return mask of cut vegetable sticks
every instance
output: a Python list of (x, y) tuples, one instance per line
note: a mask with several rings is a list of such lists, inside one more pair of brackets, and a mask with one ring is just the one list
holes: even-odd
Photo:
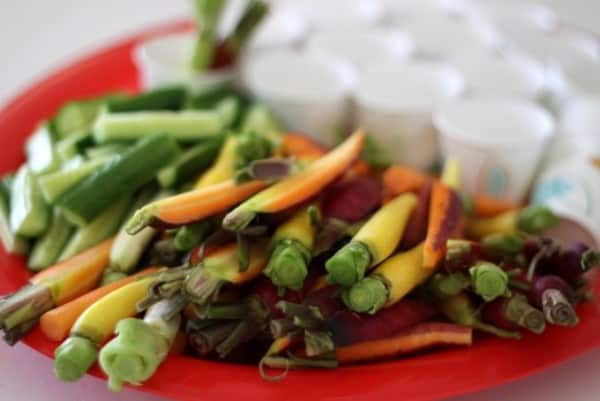
[(336, 349), (336, 356), (338, 361), (342, 364), (395, 356), (414, 352), (436, 346), (459, 345), (468, 346), (472, 344), (472, 329), (468, 327), (451, 324), (441, 323), (423, 323), (409, 329), (390, 338), (377, 340), (354, 344)]
[(337, 177), (343, 173), (360, 154), (362, 150), (365, 138), (365, 134), (361, 131), (357, 131), (342, 144), (298, 173), (279, 182), (249, 199), (225, 216), (223, 223), (223, 227), (229, 230), (238, 231), (246, 227), (258, 213), (275, 213), (294, 206), (314, 196)]
[(264, 188), (267, 184), (261, 181), (251, 181), (238, 185), (232, 180), (228, 180), (219, 184), (190, 191), (154, 202), (138, 210), (128, 222), (126, 228), (128, 234), (135, 234), (148, 225), (163, 223), (169, 225), (181, 225), (200, 220), (225, 211), (246, 199)]
[(461, 201), (453, 190), (448, 186), (440, 182), (435, 182), (432, 191), (427, 234), (424, 249), (424, 257), (423, 266), (427, 269), (434, 269), (443, 261), (446, 249), (446, 243), (456, 228), (460, 221), (462, 210)]
[(71, 328), (79, 316), (91, 305), (102, 297), (131, 282), (141, 277), (149, 275), (159, 271), (159, 268), (151, 267), (133, 275), (96, 289), (69, 302), (47, 312), (42, 315), (40, 319), (40, 328), (47, 338), (53, 341), (61, 341), (66, 338)]

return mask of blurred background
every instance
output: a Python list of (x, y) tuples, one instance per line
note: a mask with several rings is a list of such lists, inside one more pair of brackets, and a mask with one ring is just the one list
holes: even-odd
[[(111, 41), (155, 23), (187, 16), (190, 12), (190, 2), (186, 0), (105, 0), (100, 2), (88, 0), (54, 0), (50, 1), (28, 0), (0, 0), (0, 52), (3, 62), (0, 77), (0, 106), (23, 89), (52, 70)], [(108, 394), (104, 383), (89, 377), (74, 385), (66, 385), (58, 382), (53, 376), (50, 361), (20, 344), (13, 349), (0, 342), (0, 399), (15, 401), (36, 400), (55, 401), (68, 399), (78, 401), (128, 400), (133, 401), (157, 401), (161, 399), (130, 390), (118, 395)], [(600, 392), (600, 383), (595, 379), (600, 368), (600, 351), (596, 351), (544, 373), (522, 381), (478, 394), (457, 398), (452, 401), (489, 401), (522, 400), (551, 401), (568, 399), (572, 401), (596, 401)], [(534, 2), (545, 6), (565, 23), (589, 34), (600, 35), (600, 0), (538, 0)], [(518, 7), (525, 3), (521, 0), (469, 0), (467, 7), (475, 8), (511, 3)], [(387, 3), (402, 3), (406, 0), (387, 0)], [(286, 0), (292, 3), (302, 3), (302, 0)], [(600, 68), (595, 72), (600, 76)]]

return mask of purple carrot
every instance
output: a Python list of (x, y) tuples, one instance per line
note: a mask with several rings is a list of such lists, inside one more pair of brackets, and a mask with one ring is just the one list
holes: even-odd
[(553, 259), (552, 267), (553, 273), (559, 276), (572, 285), (579, 285), (582, 277), (585, 273), (597, 265), (598, 261), (593, 262), (594, 256), (598, 259), (598, 252), (592, 250), (586, 245), (582, 243), (574, 243), (562, 251), (558, 256)]
[(411, 249), (417, 245), (425, 239), (427, 234), (427, 228), (430, 206), (430, 202), (433, 185), (433, 181), (429, 180), (421, 187), (418, 193), (418, 202), (416, 208), (414, 209), (406, 227), (405, 233), (400, 244), (400, 250), (406, 250)]
[(336, 346), (343, 346), (359, 342), (367, 341), (385, 338), (392, 336), (400, 331), (430, 319), (436, 314), (436, 310), (432, 304), (421, 301), (406, 299), (384, 309), (373, 315), (357, 314), (345, 309), (340, 310), (324, 323), (332, 335), (332, 338)]
[(543, 313), (529, 304), (525, 296), (518, 294), (509, 298), (501, 297), (485, 305), (482, 316), (484, 321), (499, 328), (510, 331), (515, 331), (521, 328), (525, 328), (537, 334), (541, 334), (545, 328), (545, 321)]
[(578, 318), (572, 304), (575, 300), (575, 293), (572, 287), (564, 280), (560, 277), (552, 275), (538, 276), (533, 278), (528, 296), (531, 303), (542, 308), (547, 321), (553, 324), (564, 326), (572, 326), (578, 324)]

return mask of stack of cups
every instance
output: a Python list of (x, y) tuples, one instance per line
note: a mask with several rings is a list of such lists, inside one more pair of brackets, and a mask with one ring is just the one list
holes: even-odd
[(347, 63), (331, 57), (317, 57), (294, 51), (278, 51), (260, 55), (247, 62), (242, 73), (243, 84), (261, 101), (265, 102), (288, 129), (312, 136), (320, 142), (330, 145), (336, 144), (340, 131), (346, 126), (350, 105), (350, 97), (356, 78), (353, 68)]
[(592, 237), (600, 246), (600, 166), (598, 162), (600, 158), (600, 96), (584, 96), (573, 99), (564, 110), (560, 121), (558, 133), (546, 158), (542, 172), (534, 187), (532, 202), (547, 205), (563, 218), (563, 227), (559, 227), (556, 234), (568, 233), (571, 237), (576, 236), (581, 240), (589, 243)]
[(437, 134), (432, 124), (432, 113), (435, 107), (459, 97), (463, 93), (464, 85), (462, 77), (454, 68), (446, 64), (425, 62), (402, 63), (397, 61), (380, 59), (370, 64), (362, 71), (355, 97), (356, 107), (356, 124), (374, 135), (378, 142), (396, 162), (422, 169), (431, 169), (436, 163), (439, 157)]

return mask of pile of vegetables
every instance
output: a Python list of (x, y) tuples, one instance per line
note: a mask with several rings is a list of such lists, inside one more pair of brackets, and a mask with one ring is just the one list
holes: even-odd
[(482, 196), (469, 196), (460, 189), (458, 162), (449, 159), (440, 174), (429, 174), (398, 165), (387, 165), (373, 141), (359, 129), (336, 147), (329, 150), (301, 134), (286, 133), (267, 110), (242, 93), (224, 86), (195, 97), (174, 86), (130, 97), (120, 94), (67, 103), (32, 135), (26, 145), (27, 163), (1, 180), (0, 237), (7, 252), (27, 255), (28, 267), (36, 273), (24, 287), (0, 300), (0, 327), (8, 344), (14, 344), (38, 324), (49, 340), (57, 342), (54, 365), (56, 375), (65, 382), (80, 379), (96, 361), (109, 378), (109, 388), (118, 391), (124, 383), (139, 385), (153, 375), (170, 353), (258, 364), (263, 377), (272, 381), (284, 375), (271, 376), (266, 369), (310, 367), (332, 368), (338, 365), (392, 357), (434, 347), (472, 345), (474, 333), (518, 340), (525, 330), (540, 335), (549, 325), (572, 326), (579, 322), (575, 307), (589, 297), (586, 273), (600, 264), (600, 252), (580, 243), (564, 244), (543, 235), (558, 219), (544, 206), (522, 207)]

